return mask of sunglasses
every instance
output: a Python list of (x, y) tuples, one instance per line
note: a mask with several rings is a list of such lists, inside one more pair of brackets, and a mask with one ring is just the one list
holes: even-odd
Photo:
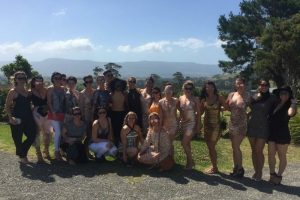
[(86, 84), (90, 84), (94, 82), (92, 81), (85, 81)]
[(194, 89), (191, 87), (186, 87), (183, 89), (188, 90), (190, 91)]
[(105, 111), (102, 111), (98, 112), (98, 115), (104, 114), (108, 113)]
[(135, 120), (137, 118), (133, 117), (128, 117), (128, 120)]
[(266, 84), (260, 84), (260, 86), (264, 87), (268, 87), (268, 85)]
[(152, 94), (159, 94), (159, 92), (157, 91), (153, 91)]
[(108, 74), (105, 76), (109, 77), (113, 77), (113, 74)]
[(27, 77), (17, 77), (17, 80), (27, 80)]
[(82, 114), (80, 113), (73, 113), (74, 116), (80, 116)]
[(134, 83), (135, 84), (137, 82), (133, 81), (128, 81), (128, 83)]
[(55, 77), (52, 79), (57, 80), (61, 80), (63, 78), (59, 77)]

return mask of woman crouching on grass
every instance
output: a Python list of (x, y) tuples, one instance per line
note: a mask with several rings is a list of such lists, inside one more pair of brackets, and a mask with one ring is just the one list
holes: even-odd
[(171, 144), (168, 133), (160, 126), (159, 114), (155, 112), (154, 112), (149, 115), (149, 128), (146, 139), (138, 155), (138, 161), (141, 163), (149, 165), (158, 165), (163, 161), (170, 155), (171, 155)]
[(123, 154), (123, 162), (130, 166), (132, 166), (135, 162), (138, 154), (139, 148), (138, 150), (139, 143), (139, 141), (142, 145), (144, 141), (142, 137), (141, 129), (137, 124), (137, 115), (133, 112), (129, 112), (125, 117), (123, 125), (121, 132), (121, 139)]
[[(293, 97), (292, 89), (288, 86), (279, 89), (279, 100), (274, 106), (270, 115), (270, 134), (268, 140), (268, 157), (270, 172), (270, 182), (277, 185), (281, 183), (282, 179), (282, 175), (287, 165), (287, 161), (286, 156), (287, 152), (291, 139), (290, 133), (288, 125), (290, 118), (295, 116), (297, 112), (297, 108), (296, 101)], [(279, 168), (277, 173), (275, 172), (276, 158), (275, 159), (276, 153), (278, 153), (279, 161)]]
[(85, 151), (85, 147), (83, 143), (84, 138), (85, 140), (86, 134), (86, 123), (80, 119), (82, 114), (81, 111), (79, 107), (74, 107), (72, 110), (73, 119), (72, 120), (67, 122), (63, 125), (62, 134), (63, 139), (61, 147), (62, 150), (66, 153), (68, 162), (72, 165), (76, 163), (83, 163), (88, 161), (87, 155), (86, 155)]
[(105, 156), (116, 156), (117, 152), (117, 148), (116, 147), (113, 143), (113, 132), (111, 123), (111, 119), (107, 116), (107, 111), (105, 107), (100, 107), (96, 108), (95, 112), (98, 116), (98, 120), (97, 118), (93, 123), (92, 130), (92, 141), (89, 147), (90, 150), (95, 153), (96, 157), (96, 160), (100, 161), (105, 160)]

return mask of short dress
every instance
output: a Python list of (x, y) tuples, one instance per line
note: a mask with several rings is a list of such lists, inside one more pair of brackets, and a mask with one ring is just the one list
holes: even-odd
[(267, 140), (269, 136), (270, 132), (269, 125), (269, 116), (271, 109), (275, 103), (276, 102), (276, 98), (275, 96), (271, 94), (267, 99), (258, 101), (254, 101), (254, 102), (250, 104), (251, 111), (247, 127), (247, 134), (246, 134), (248, 137), (259, 138)]
[(249, 104), (249, 94), (246, 93), (246, 94), (242, 96), (242, 101), (238, 103), (236, 102), (232, 102), (231, 100), (234, 94), (235, 93), (231, 93), (230, 95), (231, 97), (229, 100), (229, 109), (231, 113), (229, 124), (229, 131), (231, 135), (246, 135), (247, 129), (247, 111), (246, 113), (248, 102)]
[(159, 103), (161, 107), (161, 111), (163, 115), (163, 127), (167, 130), (169, 134), (176, 134), (176, 132), (178, 127), (177, 116), (176, 118), (177, 113), (177, 109), (176, 105), (177, 99), (175, 98), (171, 99), (174, 101), (170, 102), (167, 102), (169, 101), (164, 98), (160, 100)]
[(182, 111), (184, 116), (182, 122), (181, 120), (181, 125), (183, 129), (184, 134), (190, 136), (194, 134), (194, 130), (196, 123), (196, 114), (195, 112), (196, 102), (192, 100), (188, 102), (189, 101), (185, 100), (184, 104), (180, 104), (180, 107)]
[(210, 138), (211, 141), (217, 141), (219, 138), (221, 134), (220, 123), (220, 111), (221, 107), (219, 101), (219, 100), (217, 101), (211, 105), (209, 105), (206, 101), (204, 104), (204, 113), (205, 111), (204, 120), (204, 134), (206, 138)]
[(277, 110), (274, 110), (270, 116), (270, 134), (268, 140), (269, 141), (274, 142), (277, 144), (290, 144), (291, 140), (290, 130), (289, 129), (288, 125), (290, 118), (288, 115), (288, 110), (290, 106), (290, 103), (287, 103)]

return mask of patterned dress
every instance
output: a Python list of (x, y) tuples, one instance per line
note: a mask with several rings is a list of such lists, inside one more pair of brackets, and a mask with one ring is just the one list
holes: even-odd
[(232, 101), (232, 99), (235, 93), (231, 93), (229, 96), (229, 109), (231, 113), (229, 125), (229, 130), (230, 134), (235, 135), (242, 134), (240, 135), (245, 135), (247, 131), (247, 114), (246, 110), (249, 103), (249, 94), (247, 94), (247, 93), (242, 96), (242, 101), (238, 102), (234, 101)]

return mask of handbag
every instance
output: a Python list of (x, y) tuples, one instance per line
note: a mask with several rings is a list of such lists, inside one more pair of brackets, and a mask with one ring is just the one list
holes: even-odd
[[(167, 157), (160, 162), (159, 161), (159, 165), (160, 171), (167, 171), (172, 169), (175, 163), (173, 156), (171, 156), (170, 153)], [(158, 149), (160, 149), (160, 142), (161, 132), (160, 130), (159, 134)]]

